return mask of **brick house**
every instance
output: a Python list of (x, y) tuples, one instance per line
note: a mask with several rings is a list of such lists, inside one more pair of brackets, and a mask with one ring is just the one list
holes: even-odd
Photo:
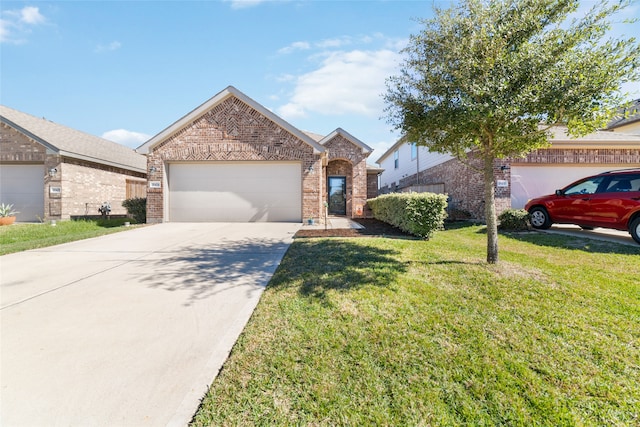
[(121, 206), (122, 201), (131, 197), (144, 197), (146, 186), (146, 158), (131, 149), (116, 143), (91, 135), (0, 105), (0, 203), (13, 204), (18, 212), (16, 220), (28, 222), (55, 219), (69, 219), (76, 216), (99, 215), (98, 209), (103, 202), (109, 202), (112, 208), (112, 214), (126, 214), (126, 210)]
[(367, 197), (367, 179), (376, 180), (378, 175), (367, 173), (366, 159), (373, 149), (340, 128), (325, 136), (302, 132), (235, 88), (229, 86), (143, 144), (137, 151), (147, 155), (148, 188), (147, 193), (147, 222), (204, 222), (227, 221), (233, 222), (278, 221), (300, 222), (309, 218), (322, 221), (326, 202), (329, 215), (362, 216)]
[[(605, 130), (596, 132), (581, 138), (569, 138), (564, 127), (552, 129), (551, 147), (534, 151), (523, 158), (502, 159), (494, 161), (494, 169), (496, 209), (498, 213), (510, 208), (522, 209), (529, 199), (551, 193), (580, 178), (608, 170), (640, 166), (640, 136)], [(484, 186), (482, 173), (470, 168), (450, 155), (430, 152), (426, 147), (420, 147), (401, 139), (376, 161), (384, 170), (381, 176), (379, 192), (426, 191), (449, 194), (450, 211), (467, 212), (472, 218), (484, 219)]]

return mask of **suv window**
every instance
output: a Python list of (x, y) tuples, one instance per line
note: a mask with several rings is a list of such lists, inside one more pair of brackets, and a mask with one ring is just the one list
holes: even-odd
[(612, 177), (604, 192), (621, 192), (636, 191), (640, 191), (640, 174), (637, 175), (633, 174), (625, 174)]
[(605, 178), (601, 176), (597, 176), (580, 182), (572, 186), (565, 189), (564, 194), (568, 195), (579, 194), (595, 194), (598, 188)]

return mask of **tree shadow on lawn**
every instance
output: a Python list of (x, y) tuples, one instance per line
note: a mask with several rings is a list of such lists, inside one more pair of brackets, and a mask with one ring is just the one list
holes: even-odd
[(274, 288), (285, 288), (291, 286), (299, 286), (298, 291), (301, 296), (322, 299), (326, 299), (327, 291), (348, 291), (367, 286), (388, 287), (400, 273), (407, 271), (407, 263), (399, 261), (395, 255), (400, 252), (390, 249), (385, 249), (372, 245), (366, 244), (363, 240), (341, 239), (297, 239), (288, 252), (269, 285)]
[(155, 258), (138, 260), (139, 263), (150, 263), (153, 273), (142, 276), (138, 280), (151, 288), (175, 292), (186, 292), (188, 297), (184, 305), (188, 306), (200, 300), (206, 299), (225, 292), (235, 292), (235, 288), (244, 288), (248, 295), (265, 287), (275, 271), (288, 245), (280, 240), (260, 239), (253, 238), (240, 241), (221, 242), (215, 245), (183, 247), (178, 249), (172, 248), (170, 252), (155, 252)]

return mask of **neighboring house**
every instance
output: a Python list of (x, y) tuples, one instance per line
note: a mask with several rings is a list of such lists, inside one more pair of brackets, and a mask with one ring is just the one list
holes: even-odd
[(149, 140), (137, 149), (148, 156), (147, 222), (208, 222), (225, 221), (242, 222), (265, 221), (286, 221), (299, 222), (312, 218), (322, 221), (326, 202), (329, 215), (364, 216), (364, 207), (367, 198), (368, 180), (377, 181), (376, 171), (368, 173), (366, 160), (373, 149), (340, 128), (325, 136), (302, 132), (233, 87), (229, 86)]
[(606, 129), (616, 132), (640, 135), (640, 98), (631, 102), (630, 105), (620, 110), (618, 117), (609, 123)]
[[(554, 128), (550, 148), (537, 150), (522, 158), (496, 160), (494, 168), (496, 208), (499, 213), (509, 208), (523, 208), (529, 199), (551, 193), (582, 177), (608, 170), (633, 167), (640, 167), (640, 136), (608, 131), (598, 131), (584, 137), (575, 139), (568, 137), (565, 128)], [(418, 147), (401, 139), (376, 161), (384, 170), (381, 176), (380, 193), (407, 191), (426, 191), (449, 194), (450, 209), (469, 213), (473, 218), (484, 219), (484, 186), (482, 173), (470, 168), (451, 156), (432, 152), (424, 147)]]
[(17, 220), (26, 222), (55, 219), (69, 219), (76, 216), (99, 215), (98, 209), (105, 201), (110, 203), (113, 214), (127, 214), (121, 203), (128, 198), (138, 196), (144, 197), (146, 188), (146, 158), (131, 149), (116, 143), (66, 127), (4, 106), (0, 106), (0, 203), (12, 204), (18, 212)]

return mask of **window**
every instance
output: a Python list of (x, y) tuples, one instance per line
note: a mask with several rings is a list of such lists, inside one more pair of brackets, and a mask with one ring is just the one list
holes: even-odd
[(606, 190), (603, 191), (607, 192), (619, 192), (640, 191), (640, 175), (631, 175), (626, 174), (613, 177), (608, 185)]
[(394, 152), (394, 168), (397, 169), (399, 168), (399, 152), (400, 151), (396, 150)]
[(583, 194), (593, 194), (597, 192), (598, 188), (605, 178), (602, 175), (597, 177), (591, 178), (580, 182), (573, 186), (566, 189), (564, 194), (568, 195)]
[(414, 142), (415, 143), (411, 143), (411, 159), (413, 160), (417, 158), (418, 148), (416, 143)]

